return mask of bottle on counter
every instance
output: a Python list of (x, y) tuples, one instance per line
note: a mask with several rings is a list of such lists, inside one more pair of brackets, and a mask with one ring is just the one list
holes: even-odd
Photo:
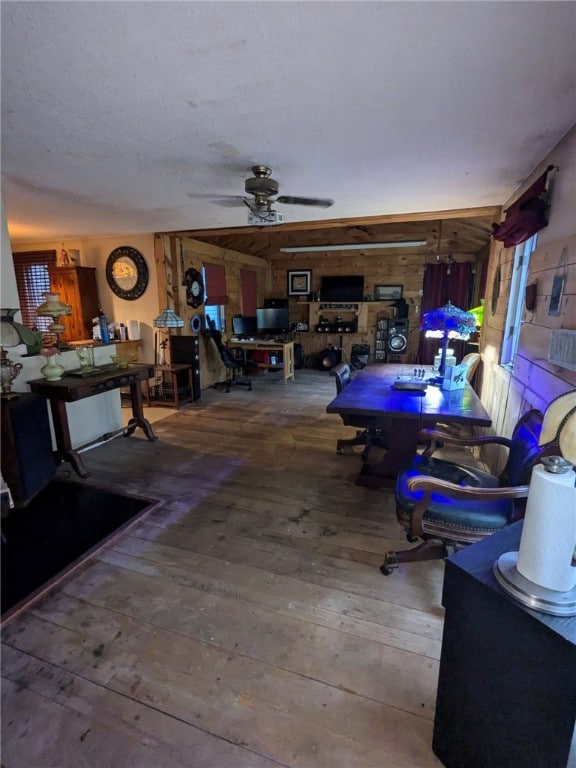
[(108, 321), (101, 307), (98, 316), (98, 326), (99, 324), (101, 342), (104, 344), (110, 344), (110, 335), (108, 325)]

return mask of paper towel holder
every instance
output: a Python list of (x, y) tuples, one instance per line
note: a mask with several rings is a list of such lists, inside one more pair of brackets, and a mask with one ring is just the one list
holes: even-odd
[[(493, 570), (496, 581), (514, 600), (531, 609), (555, 616), (568, 617), (576, 615), (576, 587), (566, 592), (560, 592), (546, 588), (536, 584), (519, 573), (517, 566), (519, 551), (513, 551), (502, 554), (494, 563)], [(554, 455), (540, 458), (546, 471), (555, 474), (563, 474), (571, 470), (572, 464), (561, 456)], [(574, 559), (571, 566), (576, 567)]]

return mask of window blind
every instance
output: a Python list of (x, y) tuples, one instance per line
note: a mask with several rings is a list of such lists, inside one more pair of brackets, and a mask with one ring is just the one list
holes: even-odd
[(205, 305), (223, 305), (228, 304), (229, 300), (226, 290), (226, 274), (224, 265), (211, 263), (207, 263), (203, 265), (204, 273), (204, 277), (206, 298)]
[(50, 283), (49, 266), (56, 263), (56, 250), (47, 251), (40, 251), (17, 253), (13, 254), (15, 273), (23, 324), (30, 328), (36, 328), (42, 332), (46, 332), (49, 324), (53, 321), (48, 317), (38, 317), (35, 310), (44, 300), (44, 294), (50, 291)]
[(255, 271), (242, 269), (240, 274), (241, 280), (242, 310), (242, 314), (246, 316), (256, 316), (257, 300), (257, 275)]

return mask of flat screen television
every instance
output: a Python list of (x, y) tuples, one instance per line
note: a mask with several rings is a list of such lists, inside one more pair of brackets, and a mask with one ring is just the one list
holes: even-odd
[(364, 293), (364, 276), (351, 275), (349, 276), (323, 276), (321, 282), (321, 288), (320, 295), (321, 301), (354, 302), (362, 302)]
[(288, 308), (280, 307), (274, 308), (257, 308), (257, 320), (258, 332), (264, 334), (275, 335), (283, 333), (287, 333), (290, 329), (289, 318), (289, 312)]
[(232, 328), (234, 336), (239, 337), (254, 337), (258, 332), (257, 317), (253, 316), (244, 316), (238, 315), (232, 317)]

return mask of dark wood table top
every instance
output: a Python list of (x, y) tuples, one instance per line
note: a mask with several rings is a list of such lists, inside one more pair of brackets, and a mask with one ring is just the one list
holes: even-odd
[(97, 371), (86, 376), (65, 374), (58, 381), (50, 381), (44, 378), (32, 380), (27, 382), (32, 392), (37, 392), (52, 400), (61, 400), (67, 402), (71, 402), (135, 383), (153, 377), (155, 366), (151, 364), (131, 364), (126, 368), (113, 368), (105, 365), (102, 371)]
[[(342, 416), (369, 417), (383, 417), (399, 419), (419, 420), (422, 425), (432, 425), (437, 422), (449, 422), (487, 426), (491, 426), (491, 419), (473, 388), (467, 383), (464, 389), (447, 391), (441, 389), (439, 385), (429, 384), (425, 391), (397, 390), (392, 387), (399, 376), (412, 375), (415, 366), (390, 364), (377, 364), (366, 367), (355, 376), (348, 386), (330, 402), (326, 409), (328, 413), (334, 413)], [(431, 376), (431, 367), (425, 367), (426, 376)]]

